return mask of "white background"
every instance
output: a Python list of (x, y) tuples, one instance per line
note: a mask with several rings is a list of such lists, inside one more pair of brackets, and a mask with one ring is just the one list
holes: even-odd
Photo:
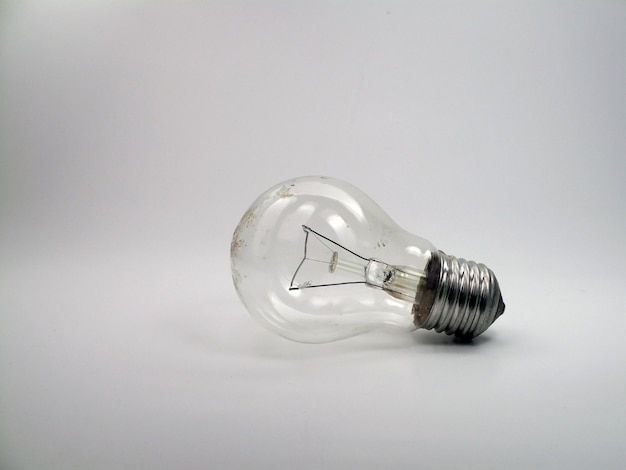
[[(571, 2), (274, 2), (109, 2), (3, 3), (0, 13), (0, 469), (391, 468), (624, 468), (626, 464), (626, 274), (626, 3), (617, 1)], [(322, 174), (348, 180), (376, 199), (398, 223), (449, 253), (486, 263), (498, 276), (508, 310), (490, 329), (470, 346), (432, 332), (370, 335), (326, 345), (302, 345), (271, 335), (248, 315), (232, 288), (228, 256), (231, 231), (254, 198), (278, 181), (305, 174)]]

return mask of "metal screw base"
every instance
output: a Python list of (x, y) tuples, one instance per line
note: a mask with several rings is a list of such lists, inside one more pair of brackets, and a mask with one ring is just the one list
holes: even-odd
[(466, 340), (472, 339), (485, 331), (504, 311), (505, 307), (497, 281), (493, 272), (484, 265), (447, 255), (442, 251), (434, 253), (427, 270), (426, 287), (419, 302), (413, 306), (414, 324), (419, 328), (432, 329)]

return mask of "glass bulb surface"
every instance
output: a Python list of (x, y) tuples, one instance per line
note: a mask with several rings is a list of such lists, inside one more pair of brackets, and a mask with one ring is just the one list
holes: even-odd
[(234, 284), (239, 296), (251, 314), (269, 329), (282, 336), (296, 341), (316, 343), (338, 340), (377, 329), (396, 328), (409, 331), (417, 328), (414, 313), (426, 290), (427, 267), (436, 249), (430, 242), (402, 229), (372, 200), (357, 188), (343, 181), (324, 177), (300, 177), (274, 186), (260, 196), (245, 213), (235, 231), (231, 244), (231, 265)]

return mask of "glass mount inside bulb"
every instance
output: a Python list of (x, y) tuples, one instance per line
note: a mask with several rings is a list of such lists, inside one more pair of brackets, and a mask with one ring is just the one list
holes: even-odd
[(293, 275), (288, 290), (293, 291), (314, 288), (326, 288), (354, 284), (362, 284), (369, 287), (381, 289), (393, 297), (412, 303), (416, 301), (417, 294), (420, 290), (420, 281), (426, 276), (421, 272), (408, 266), (400, 266), (392, 265), (372, 257), (365, 257), (346, 247), (306, 225), (301, 225), (304, 232), (303, 256)]

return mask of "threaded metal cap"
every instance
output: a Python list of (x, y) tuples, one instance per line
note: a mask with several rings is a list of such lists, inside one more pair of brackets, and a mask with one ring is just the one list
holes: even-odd
[(504, 311), (505, 307), (497, 280), (493, 272), (484, 265), (447, 255), (440, 251), (432, 256), (427, 271), (426, 287), (419, 302), (413, 306), (414, 324), (419, 328), (430, 329), (452, 335), (464, 340), (469, 340), (483, 333)]

